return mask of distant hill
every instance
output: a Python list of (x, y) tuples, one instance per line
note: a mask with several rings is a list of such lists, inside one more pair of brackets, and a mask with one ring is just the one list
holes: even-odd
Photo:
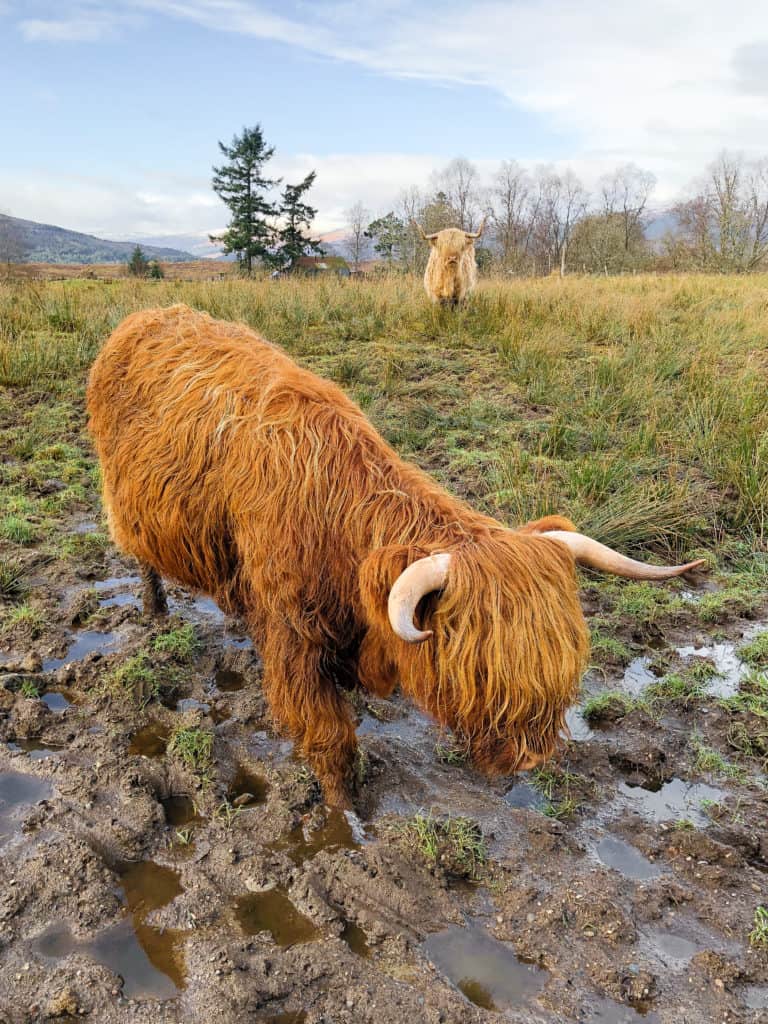
[[(51, 263), (73, 263), (86, 264), (127, 262), (136, 245), (135, 241), (112, 241), (54, 226), (0, 214), (0, 237), (4, 228), (10, 222), (10, 229), (22, 238), (26, 246), (25, 260), (30, 262)], [(188, 252), (177, 249), (142, 244), (142, 249), (147, 258), (173, 262), (194, 260), (194, 256)]]
[(154, 236), (140, 236), (134, 240), (146, 250), (153, 247), (168, 247), (177, 249), (191, 254), (194, 259), (223, 259), (221, 244), (211, 243), (208, 232), (201, 234), (185, 234)]

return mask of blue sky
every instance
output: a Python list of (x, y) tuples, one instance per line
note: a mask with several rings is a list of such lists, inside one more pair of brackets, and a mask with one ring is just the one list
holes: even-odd
[(748, 0), (649, 0), (643, 5), (603, 0), (464, 0), (262, 2), (232, 0), (0, 0), (0, 139), (0, 210), (108, 236), (202, 233), (222, 226), (226, 215), (210, 189), (210, 167), (218, 158), (216, 142), (258, 121), (277, 150), (274, 171), (292, 181), (317, 168), (315, 195), (321, 230), (343, 225), (345, 209), (360, 199), (375, 213), (384, 212), (403, 186), (428, 186), (430, 173), (458, 154), (473, 160), (488, 181), (501, 159), (572, 166), (589, 185), (609, 169), (629, 159), (657, 174), (659, 202), (674, 196), (724, 147), (768, 154), (768, 8)]

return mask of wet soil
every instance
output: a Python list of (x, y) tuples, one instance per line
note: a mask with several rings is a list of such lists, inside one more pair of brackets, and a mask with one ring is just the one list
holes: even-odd
[[(716, 639), (696, 628), (670, 630), (661, 645), (673, 668), (707, 659), (721, 671), (704, 699), (588, 724), (576, 707), (569, 716), (570, 740), (552, 773), (488, 782), (453, 754), (449, 739), (397, 695), (388, 702), (352, 695), (363, 756), (355, 816), (324, 809), (316, 781), (272, 727), (261, 690), (259, 657), (239, 622), (226, 618), (209, 599), (170, 587), (172, 618), (164, 627), (142, 620), (136, 567), (110, 549), (90, 566), (64, 561), (39, 565), (38, 585), (48, 594), (48, 624), (34, 642), (15, 635), (0, 656), (0, 1020), (12, 1024), (77, 1018), (108, 1024), (179, 1024), (193, 1021), (417, 1024), (489, 1022), (651, 1024), (763, 1024), (768, 1008), (768, 953), (748, 943), (757, 906), (768, 903), (768, 793), (760, 760), (740, 757), (730, 743), (735, 719), (719, 700), (737, 692), (746, 675), (736, 651), (756, 623), (735, 621)], [(481, 829), (489, 857), (472, 881), (459, 877), (446, 860), (425, 857), (405, 825), (414, 814), (467, 817)], [(632, 665), (588, 674), (585, 693), (623, 687), (637, 695), (658, 679), (659, 637), (652, 648), (636, 643)], [(179, 727), (201, 729), (213, 737), (211, 765), (196, 773), (174, 752), (171, 737)], [(115, 669), (143, 655), (165, 686), (138, 694), (111, 689)], [(153, 652), (158, 630), (193, 623), (200, 647), (188, 662)], [(743, 768), (738, 778), (697, 768), (692, 736)], [(40, 696), (24, 696), (23, 680), (31, 680)]]

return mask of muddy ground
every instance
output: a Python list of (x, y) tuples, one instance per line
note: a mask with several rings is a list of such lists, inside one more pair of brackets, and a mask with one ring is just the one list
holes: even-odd
[[(718, 628), (716, 638), (692, 615), (639, 634), (629, 619), (624, 634), (634, 659), (590, 671), (582, 700), (615, 687), (635, 700), (659, 679), (703, 667), (704, 694), (653, 705), (604, 708), (591, 728), (577, 711), (570, 717), (573, 737), (558, 768), (533, 777), (489, 782), (476, 775), (427, 721), (399, 698), (384, 703), (353, 694), (363, 752), (356, 818), (325, 812), (316, 782), (272, 728), (260, 687), (259, 658), (237, 622), (225, 619), (210, 601), (171, 587), (172, 619), (162, 626), (142, 620), (136, 566), (106, 545), (87, 541), (101, 526), (78, 512), (66, 526), (77, 556), (54, 558), (31, 546), (22, 554), (23, 570), (44, 613), (36, 623), (6, 621), (0, 678), (0, 1021), (197, 1022), (378, 1022), (568, 1021), (756, 1024), (768, 1020), (768, 951), (749, 940), (758, 906), (768, 903), (768, 793), (758, 745), (739, 761), (733, 750), (738, 728), (755, 726), (722, 704), (748, 677), (736, 651), (765, 626), (766, 609)], [(464, 817), (464, 845), (457, 846), (438, 823)], [(213, 745), (185, 749), (171, 739), (179, 731)], [(691, 608), (713, 583), (685, 584)], [(724, 754), (714, 766), (701, 757), (702, 750)], [(585, 589), (588, 612), (598, 600)]]

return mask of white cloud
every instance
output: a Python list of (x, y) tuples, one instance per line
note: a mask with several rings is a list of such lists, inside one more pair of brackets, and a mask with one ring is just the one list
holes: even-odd
[[(504, 0), (422, 0), (418, 2), (359, 0), (355, 3), (327, 0), (273, 4), (231, 0), (135, 0), (134, 7), (192, 20), (215, 30), (245, 33), (289, 43), (332, 58), (359, 63), (384, 74), (481, 85), (493, 89), (518, 106), (541, 115), (576, 141), (572, 158), (596, 168), (632, 160), (656, 172), (663, 195), (670, 196), (723, 146), (759, 152), (768, 136), (768, 110), (760, 96), (743, 87), (745, 75), (754, 81), (754, 71), (744, 66), (744, 49), (768, 43), (768, 6), (749, 0), (647, 0), (641, 5), (632, 0), (517, 0), (514, 4)], [(510, 155), (510, 140), (502, 140), (499, 157)], [(460, 150), (460, 124), (445, 129), (456, 133)]]

